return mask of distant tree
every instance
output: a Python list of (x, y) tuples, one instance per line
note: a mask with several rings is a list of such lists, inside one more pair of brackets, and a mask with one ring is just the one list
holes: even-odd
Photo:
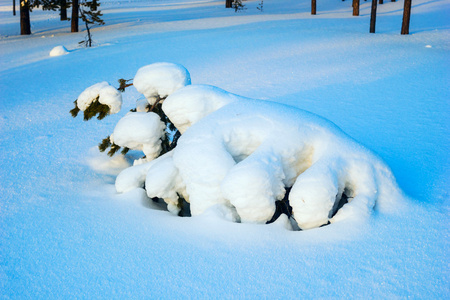
[(232, 7), (235, 9), (235, 12), (239, 11), (244, 10), (246, 9), (244, 3), (243, 5), (242, 0), (234, 0), (233, 3)]
[(71, 27), (71, 32), (78, 32), (79, 30), (78, 22), (79, 16), (79, 1), (77, 0), (72, 0), (72, 8)]
[(257, 9), (261, 11), (262, 13), (263, 11), (263, 0), (260, 0), (262, 1), (258, 4)]
[(227, 8), (231, 8), (232, 6), (233, 0), (226, 0), (225, 7)]
[(21, 35), (26, 35), (31, 34), (30, 23), (30, 13), (34, 7), (38, 7), (36, 8), (42, 7), (43, 10), (49, 10), (56, 11), (60, 6), (59, 0), (20, 0), (20, 19)]
[(405, 0), (404, 3), (403, 17), (402, 24), (401, 33), (402, 35), (406, 35), (409, 34), (409, 30), (410, 20), (411, 10), (412, 0)]
[(360, 0), (353, 0), (353, 16), (359, 16), (360, 6)]
[(30, 8), (31, 10), (30, 4), (28, 0), (21, 0), (20, 5), (20, 19), (21, 35), (27, 35), (31, 34), (30, 17)]
[(316, 15), (316, 0), (311, 0), (311, 15)]
[(16, 4), (15, 6), (16, 2), (17, 1), (13, 0), (13, 14), (15, 17), (16, 13)]
[(67, 20), (67, 1), (65, 0), (60, 0), (60, 20), (62, 21)]
[(105, 24), (101, 18), (102, 12), (97, 10), (99, 5), (96, 1), (86, 1), (82, 3), (79, 9), (80, 17), (84, 23), (86, 28), (87, 34), (86, 39), (78, 44), (83, 44), (87, 47), (92, 47), (92, 36), (90, 30), (92, 25), (96, 24), (101, 25)]
[(375, 33), (376, 16), (377, 4), (377, 0), (372, 0), (371, 12), (370, 25), (370, 33)]

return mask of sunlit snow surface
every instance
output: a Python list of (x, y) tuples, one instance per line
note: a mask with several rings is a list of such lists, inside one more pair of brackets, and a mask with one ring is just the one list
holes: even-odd
[[(300, 297), (449, 298), (449, 227), (449, 107), (449, 1), (414, 1), (410, 36), (399, 36), (403, 1), (378, 5), (377, 34), (368, 34), (370, 2), (361, 2), (361, 17), (351, 17), (351, 1), (326, 1), (318, 3), (318, 16), (310, 16), (308, 2), (289, 0), (265, 0), (263, 14), (256, 7), (260, 1), (247, 1), (247, 10), (239, 13), (224, 9), (222, 1), (110, 1), (102, 3), (106, 25), (93, 30), (96, 47), (89, 49), (76, 48), (86, 33), (70, 34), (68, 23), (58, 21), (57, 13), (34, 10), (31, 14), (33, 36), (19, 37), (18, 16), (11, 16), (11, 2), (2, 0), (0, 4), (0, 194), (0, 293), (5, 298), (86, 298), (110, 297), (196, 298), (213, 297), (259, 298)], [(179, 62), (191, 72), (193, 82), (218, 86), (235, 94), (285, 103), (323, 116), (336, 124), (352, 137), (377, 153), (391, 168), (402, 190), (411, 197), (406, 206), (389, 214), (374, 213), (368, 221), (352, 226), (345, 222), (302, 232), (287, 231), (282, 221), (269, 225), (239, 224), (220, 219), (222, 211), (210, 210), (195, 218), (179, 218), (159, 210), (146, 200), (145, 191), (137, 189), (121, 196), (116, 194), (114, 186), (115, 172), (105, 172), (109, 165), (103, 160), (95, 159), (89, 150), (111, 133), (122, 114), (112, 115), (101, 121), (82, 122), (82, 118), (72, 119), (69, 113), (75, 99), (85, 88), (103, 80), (113, 84), (119, 78), (131, 79), (140, 67), (159, 61)], [(130, 88), (123, 96), (123, 113), (133, 107), (140, 93)], [(64, 45), (71, 54), (50, 58), (49, 52), (57, 45)], [(111, 168), (127, 164), (113, 160)], [(98, 170), (91, 170), (97, 160)]]

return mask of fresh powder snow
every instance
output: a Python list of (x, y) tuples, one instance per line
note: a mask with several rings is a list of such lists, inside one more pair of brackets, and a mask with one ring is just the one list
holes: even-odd
[[(32, 36), (20, 36), (19, 15), (13, 16), (11, 1), (0, 0), (0, 258), (0, 297), (5, 298), (323, 298), (421, 298), (446, 299), (449, 295), (449, 211), (450, 162), (448, 154), (450, 130), (448, 100), (450, 33), (448, 0), (413, 0), (410, 35), (400, 36), (403, 1), (387, 2), (378, 6), (376, 34), (369, 34), (371, 1), (361, 1), (361, 16), (352, 16), (352, 1), (318, 1), (317, 16), (310, 15), (311, 2), (292, 0), (243, 1), (246, 10), (236, 12), (224, 8), (224, 1), (198, 0), (101, 0), (101, 8), (106, 25), (92, 28), (96, 48), (79, 48), (78, 42), (85, 39), (86, 32), (70, 33), (70, 22), (61, 22), (58, 12), (36, 9), (30, 14)], [(193, 218), (176, 217), (147, 196), (149, 182), (157, 182), (154, 193), (168, 200), (187, 192), (182, 173), (177, 165), (184, 159), (171, 152), (151, 162), (140, 161), (129, 168), (143, 153), (132, 149), (125, 158), (117, 155), (112, 158), (93, 149), (138, 102), (142, 107), (149, 104), (134, 87), (129, 87), (122, 95), (122, 109), (100, 121), (94, 119), (87, 122), (69, 115), (73, 101), (88, 87), (105, 80), (114, 89), (119, 78), (132, 79), (139, 68), (158, 62), (168, 62), (186, 67), (194, 83), (225, 96), (213, 103), (189, 99), (183, 107), (190, 119), (185, 121), (184, 143), (209, 131), (207, 124), (216, 126), (221, 134), (235, 122), (245, 122), (232, 117), (222, 129), (215, 122), (238, 108), (243, 112), (267, 110), (269, 115), (287, 107), (296, 107), (289, 114), (321, 116), (331, 121), (344, 131), (346, 144), (351, 137), (362, 146), (353, 148), (371, 157), (369, 167), (350, 173), (353, 180), (367, 182), (361, 174), (376, 173), (380, 161), (390, 169), (406, 199), (390, 194), (387, 201), (377, 201), (370, 215), (351, 221), (347, 218), (323, 227), (292, 232), (292, 225), (284, 215), (272, 224), (231, 223), (236, 216), (226, 205), (213, 205)], [(274, 178), (281, 178), (282, 165), (275, 148), (259, 153), (268, 163), (252, 170), (259, 176), (269, 169)], [(131, 181), (139, 184), (122, 193), (116, 191), (120, 171), (142, 168)], [(225, 142), (230, 167), (247, 157)], [(355, 158), (345, 157), (342, 161), (334, 160), (324, 175), (340, 170)], [(62, 44), (71, 54), (50, 58), (50, 50)], [(233, 94), (258, 100), (229, 99), (214, 86)], [(254, 127), (238, 130), (238, 136), (253, 138)], [(268, 101), (282, 103), (269, 110), (259, 105)], [(188, 88), (187, 80), (164, 101)], [(212, 105), (194, 117), (195, 105)], [(225, 136), (213, 134), (212, 148)], [(328, 185), (330, 190), (340, 187), (339, 180)], [(324, 151), (345, 154), (339, 148)], [(270, 186), (271, 191), (282, 194), (276, 186)], [(168, 205), (174, 213), (178, 208)], [(209, 152), (203, 149), (206, 160)]]

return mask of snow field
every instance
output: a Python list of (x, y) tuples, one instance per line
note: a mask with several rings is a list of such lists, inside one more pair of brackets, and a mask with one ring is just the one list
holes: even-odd
[[(367, 34), (370, 2), (362, 2), (362, 17), (351, 17), (351, 1), (321, 1), (316, 17), (309, 16), (309, 2), (282, 0), (266, 0), (263, 14), (250, 8), (253, 1), (248, 1), (247, 11), (238, 14), (223, 9), (223, 2), (208, 2), (194, 6), (184, 1), (170, 7), (157, 2), (139, 1), (139, 9), (133, 9), (134, 2), (113, 1), (103, 7), (107, 26), (94, 29), (95, 48), (85, 49), (76, 46), (86, 33), (69, 34), (67, 23), (59, 23), (57, 13), (35, 10), (32, 14), (32, 37), (17, 37), (18, 23), (10, 12), (11, 2), (0, 0), (0, 7), (0, 203), (0, 295), (6, 298), (121, 298), (125, 297), (178, 298), (276, 298), (280, 297), (327, 298), (448, 298), (448, 263), (449, 165), (448, 56), (449, 46), (448, 1), (413, 1), (411, 36), (399, 36), (403, 1), (379, 5), (376, 35)], [(368, 219), (352, 222), (345, 220), (317, 229), (294, 232), (285, 229), (286, 222), (267, 225), (231, 223), (226, 211), (215, 205), (196, 218), (178, 218), (156, 208), (141, 188), (119, 196), (114, 188), (117, 166), (124, 167), (131, 162), (111, 160), (88, 151), (111, 132), (123, 114), (112, 115), (101, 121), (82, 122), (82, 118), (72, 119), (68, 113), (76, 97), (86, 87), (103, 80), (113, 84), (119, 78), (132, 78), (140, 67), (158, 61), (177, 62), (189, 68), (193, 82), (218, 86), (235, 94), (258, 99), (268, 99), (313, 112), (330, 120), (383, 159), (392, 170), (401, 188), (411, 197), (404, 206), (387, 208), (388, 213), (374, 212)], [(130, 87), (123, 95), (123, 112), (135, 106), (139, 93)], [(63, 44), (71, 54), (49, 58), (50, 49)], [(94, 165), (103, 170), (101, 174), (90, 168)]]

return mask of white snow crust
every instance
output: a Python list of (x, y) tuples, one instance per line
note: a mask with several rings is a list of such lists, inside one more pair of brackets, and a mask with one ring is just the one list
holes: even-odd
[(130, 112), (118, 122), (111, 137), (112, 142), (120, 146), (143, 151), (149, 161), (157, 156), (161, 149), (161, 138), (164, 134), (165, 129), (165, 125), (157, 114), (151, 112), (147, 113), (141, 112)]
[(77, 101), (77, 105), (80, 110), (85, 111), (98, 97), (98, 101), (102, 104), (108, 105), (110, 109), (110, 114), (115, 114), (119, 112), (121, 108), (122, 104), (122, 94), (115, 88), (106, 82), (101, 82), (91, 86), (86, 89), (78, 96)]
[(51, 50), (49, 54), (51, 57), (65, 55), (69, 53), (67, 49), (63, 46), (56, 46)]
[(147, 101), (151, 104), (153, 104), (157, 101), (158, 97), (164, 98), (183, 87), (190, 84), (191, 81), (189, 72), (181, 65), (172, 63), (160, 62), (161, 63), (156, 63), (145, 66), (139, 69), (134, 77), (133, 84), (136, 89), (146, 97)]

